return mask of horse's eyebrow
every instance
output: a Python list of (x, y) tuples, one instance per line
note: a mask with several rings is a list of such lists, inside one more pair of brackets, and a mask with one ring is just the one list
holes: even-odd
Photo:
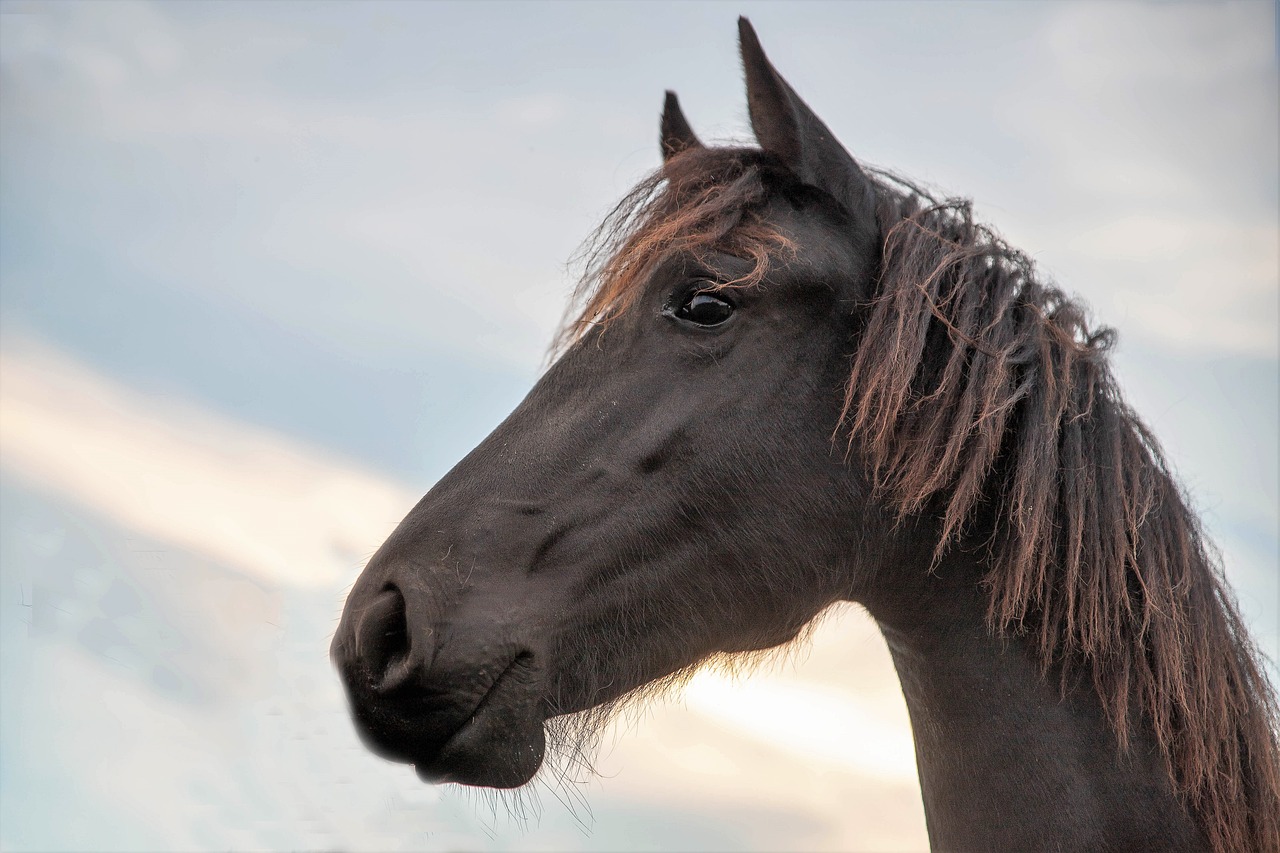
[(727, 252), (717, 248), (709, 248), (692, 255), (690, 267), (691, 271), (705, 275), (705, 277), (713, 279), (722, 285), (730, 285), (749, 276), (755, 265), (753, 260)]

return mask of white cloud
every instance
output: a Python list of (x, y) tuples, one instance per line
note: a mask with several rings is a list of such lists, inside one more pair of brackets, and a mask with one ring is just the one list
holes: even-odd
[[(1113, 86), (1126, 78), (1178, 82), (1197, 86), (1236, 79), (1243, 74), (1270, 73), (1274, 70), (1273, 31), (1267, 27), (1270, 3), (1237, 1), (1211, 4), (1171, 4), (1162, 6), (1134, 3), (1081, 3), (1060, 7), (1046, 34), (1051, 56), (1067, 75), (1102, 87)], [(1171, 47), (1181, 48), (1181, 52), (1171, 52)]]
[[(476, 98), (474, 110), (449, 102), (449, 86), (430, 86), (404, 102), (299, 95), (264, 84), (251, 70), (288, 61), (306, 39), (278, 32), (261, 20), (214, 15), (207, 28), (167, 17), (163, 5), (102, 3), (46, 8), (6, 25), (5, 67), (15, 96), (5, 115), (63, 138), (86, 141), (95, 151), (91, 175), (77, 181), (83, 196), (66, 205), (84, 216), (84, 238), (106, 243), (144, 277), (237, 302), (279, 323), (336, 341), (357, 340), (370, 347), (387, 340), (412, 347), (422, 340), (528, 370), (539, 362), (557, 324), (568, 286), (562, 265), (587, 228), (560, 225), (555, 213), (574, 154), (549, 145), (531, 169), (523, 145), (499, 158), (483, 155), (501, 141), (560, 127), (570, 108), (564, 95), (550, 91), (507, 97)], [(457, 313), (482, 314), (487, 332), (480, 336)], [(136, 206), (141, 215), (124, 219), (118, 209)], [(476, 177), (462, 185), (456, 175), (466, 168)], [(323, 298), (311, 298), (323, 280)]]
[[(1031, 47), (1045, 62), (1010, 92), (1004, 122), (1024, 141), (1039, 167), (1035, 189), (1055, 204), (1052, 215), (1033, 214), (1041, 223), (1031, 228), (1027, 242), (1070, 287), (1093, 296), (1107, 321), (1126, 316), (1153, 341), (1180, 349), (1276, 356), (1280, 263), (1276, 235), (1280, 220), (1275, 202), (1278, 93), (1273, 46), (1274, 7), (1260, 2), (1204, 5), (1073, 4), (1056, 7)], [(1036, 210), (1028, 199), (1018, 199), (1027, 210)]]
[[(911, 732), (903, 726), (899, 707), (877, 707), (874, 701), (875, 691), (789, 678), (775, 674), (753, 673), (750, 678), (739, 679), (712, 670), (700, 672), (680, 693), (686, 705), (743, 734), (804, 757), (812, 762), (840, 767), (862, 775), (910, 783), (916, 780), (915, 754)], [(793, 724), (803, 718), (805, 725)]]
[(563, 120), (569, 115), (569, 106), (564, 97), (553, 93), (540, 93), (504, 100), (497, 105), (497, 113), (500, 119), (508, 122), (517, 130), (544, 127)]
[(1112, 305), (1150, 337), (1174, 342), (1192, 349), (1210, 345), (1251, 354), (1277, 356), (1277, 318), (1280, 314), (1280, 234), (1275, 227), (1198, 219), (1190, 214), (1179, 216), (1132, 215), (1105, 222), (1065, 243), (1068, 249), (1087, 259), (1098, 275), (1118, 284), (1110, 293)]
[(116, 384), (72, 362), (7, 336), (0, 358), (0, 463), (5, 471), (85, 505), (133, 531), (182, 547), (276, 584), (328, 587), (348, 577), (384, 540), (419, 496), (323, 453), (274, 434), (183, 405), (149, 397)]

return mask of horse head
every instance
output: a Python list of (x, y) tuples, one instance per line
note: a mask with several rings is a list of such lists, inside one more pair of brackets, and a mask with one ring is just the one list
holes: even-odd
[(868, 484), (851, 475), (844, 444), (835, 441), (858, 314), (873, 285), (879, 242), (874, 185), (772, 66), (743, 20), (742, 45), (752, 122), (762, 149), (709, 149), (699, 143), (670, 93), (661, 119), (664, 166), (629, 212), (631, 225), (564, 352), (512, 414), (425, 496), (372, 558), (350, 595), (331, 651), (346, 684), (357, 724), (371, 747), (390, 757), (414, 763), (425, 778), (503, 787), (524, 784), (542, 763), (545, 720), (598, 706), (720, 653), (765, 649), (787, 642), (827, 604), (855, 596), (860, 580), (893, 560), (887, 517), (867, 501)]

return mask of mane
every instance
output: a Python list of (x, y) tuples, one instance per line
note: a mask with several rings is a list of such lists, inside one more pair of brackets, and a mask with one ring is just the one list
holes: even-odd
[[(1115, 334), (1091, 326), (1083, 306), (1040, 278), (1031, 260), (974, 220), (968, 200), (938, 200), (906, 181), (876, 172), (882, 252), (875, 296), (861, 309), (865, 319), (847, 383), (840, 430), (866, 461), (878, 496), (903, 515), (934, 515), (941, 528), (935, 556), (977, 542), (987, 555), (988, 624), (994, 633), (1027, 638), (1047, 675), (1057, 673), (1065, 692), (1073, 678), (1089, 679), (1124, 753), (1138, 725), (1151, 731), (1176, 791), (1203, 828), (1214, 850), (1280, 850), (1280, 756), (1277, 702), (1214, 554), (1153, 435), (1123, 400), (1106, 358)], [(650, 271), (672, 253), (720, 250), (754, 261), (752, 272), (724, 286), (759, 285), (775, 257), (795, 247), (758, 213), (768, 196), (768, 159), (755, 148), (686, 150), (641, 184), (610, 213), (581, 257), (586, 270), (558, 344), (564, 346), (626, 312)]]
[(1124, 401), (1106, 359), (1115, 334), (1091, 327), (1082, 306), (1040, 279), (1031, 261), (974, 220), (967, 200), (937, 201), (903, 181), (897, 190), (885, 193), (883, 260), (879, 284), (846, 388), (844, 422), (869, 458), (876, 488), (904, 514), (933, 510), (942, 518), (936, 557), (965, 537), (976, 515), (989, 516), (988, 622), (995, 631), (1030, 638), (1046, 671), (1057, 670), (1064, 682), (1078, 671), (1090, 678), (1124, 752), (1136, 723), (1146, 720), (1177, 791), (1199, 819), (1214, 850), (1275, 850), (1280, 843), (1280, 756), (1275, 698), (1217, 561), (1154, 436)]
[(669, 160), (662, 169), (644, 179), (616, 205), (586, 243), (576, 260), (585, 268), (552, 351), (559, 352), (594, 327), (607, 325), (628, 310), (651, 271), (666, 258), (678, 252), (697, 256), (714, 249), (752, 260), (753, 268), (735, 281), (718, 284), (714, 289), (752, 286), (761, 283), (776, 255), (790, 255), (794, 248), (789, 238), (760, 218), (759, 211), (768, 197), (766, 157), (758, 149), (721, 147), (691, 149)]

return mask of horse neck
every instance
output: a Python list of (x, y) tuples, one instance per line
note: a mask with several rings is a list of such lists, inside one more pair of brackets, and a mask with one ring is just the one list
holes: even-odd
[(1020, 638), (995, 638), (984, 622), (986, 600), (974, 583), (923, 596), (928, 606), (913, 613), (876, 614), (898, 672), (911, 719), (929, 836), (933, 850), (1200, 850), (1207, 846), (1199, 829), (1176, 798), (1151, 735), (1139, 732), (1123, 755), (1087, 677), (1063, 694), (1057, 677), (1044, 678), (1030, 647)]

